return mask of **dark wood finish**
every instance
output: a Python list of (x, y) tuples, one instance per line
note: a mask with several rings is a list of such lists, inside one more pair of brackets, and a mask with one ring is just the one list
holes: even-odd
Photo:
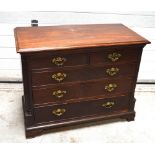
[[(45, 54), (39, 54), (36, 56), (31, 56), (29, 60), (29, 68), (34, 69), (32, 70), (36, 69), (40, 69), (53, 68), (51, 69), (56, 68), (72, 66), (87, 65), (89, 62), (89, 58), (87, 54), (82, 54), (76, 53), (78, 54), (67, 54), (65, 55), (61, 54), (57, 55)], [(67, 59), (66, 60), (62, 66), (58, 66), (53, 63), (52, 60), (55, 58), (60, 58), (58, 57), (63, 58)]]
[[(143, 47), (150, 42), (121, 24), (96, 24), (94, 25), (74, 25), (62, 26), (40, 27), (31, 27), (15, 28), (15, 35), (17, 52), (21, 54), (24, 86), (23, 106), (25, 122), (25, 129), (27, 138), (33, 137), (61, 127), (74, 125), (89, 122), (115, 118), (122, 118), (133, 122), (135, 115), (134, 107), (135, 103), (134, 93)], [(65, 73), (65, 79), (59, 82), (50, 76), (57, 73)], [(111, 68), (119, 68), (119, 72), (113, 76), (108, 75), (106, 70)], [(117, 85), (113, 91), (109, 92), (104, 88), (109, 84)], [(65, 91), (65, 92), (62, 98), (60, 92), (53, 96), (53, 92), (60, 90)], [(58, 94), (59, 98), (56, 97)]]
[[(108, 98), (96, 100), (84, 101), (85, 102), (65, 104), (65, 103), (59, 105), (47, 106), (39, 107), (35, 108), (35, 119), (36, 123), (48, 122), (51, 121), (51, 122), (62, 121), (69, 119), (73, 119), (79, 117), (77, 118), (96, 115), (106, 115), (110, 114), (115, 111), (119, 112), (124, 111), (128, 111), (129, 103), (128, 105), (130, 97), (128, 96), (120, 96), (122, 97)], [(54, 110), (57, 110), (55, 109), (65, 109), (66, 111), (60, 116), (55, 115), (51, 112)], [(111, 107), (106, 107), (102, 105), (107, 103), (108, 102), (114, 102), (114, 105)], [(124, 104), (125, 103), (127, 104)]]
[[(128, 111), (132, 111), (134, 108), (134, 107), (136, 100), (135, 98), (130, 96), (129, 104)], [(129, 122), (132, 121), (134, 121), (135, 117), (135, 113), (136, 115), (135, 111), (130, 115), (127, 116), (129, 117), (124, 116), (126, 117), (123, 116), (120, 118), (125, 119)], [(131, 95), (133, 92), (130, 94)]]
[[(50, 69), (46, 69), (42, 71), (36, 71), (32, 72), (32, 83), (33, 87), (44, 85), (53, 84), (65, 83), (72, 82), (78, 81), (76, 82), (85, 81), (96, 79), (105, 79), (110, 78), (108, 79), (118, 78), (125, 77), (123, 76), (131, 77), (135, 76), (135, 72), (137, 71), (137, 63), (124, 63), (122, 64), (113, 65), (97, 66), (98, 65), (94, 66), (76, 67), (70, 68)], [(61, 81), (58, 80), (58, 81), (54, 78), (52, 78), (53, 75), (57, 75), (59, 73), (64, 74), (67, 76)], [(117, 71), (115, 75), (110, 75), (107, 72), (108, 69), (113, 69), (111, 68), (115, 68), (119, 69), (118, 72)]]
[[(69, 53), (64, 53), (64, 50), (58, 51), (52, 51), (52, 53), (44, 53), (32, 54), (29, 59), (29, 68), (31, 68), (33, 70), (37, 70), (50, 68), (54, 69), (55, 67), (56, 69), (61, 67), (82, 66), (87, 65), (90, 63), (91, 65), (102, 64), (112, 64), (128, 62), (132, 62), (137, 61), (137, 60), (142, 49), (141, 48), (133, 47), (128, 47), (121, 46), (123, 47), (118, 47), (106, 48), (108, 47), (96, 48), (80, 49), (68, 50)], [(112, 62), (108, 57), (108, 55), (113, 53), (115, 52), (121, 54), (121, 56), (119, 60), (115, 62)], [(52, 60), (55, 58), (59, 58), (57, 57), (65, 58), (66, 60), (63, 64), (62, 66), (58, 66), (53, 63)], [(60, 53), (60, 54), (57, 53), (61, 52)]]
[[(104, 97), (108, 97), (120, 94), (127, 93), (133, 91), (132, 88), (132, 80), (123, 78), (123, 79), (106, 80), (102, 81), (100, 80), (98, 81), (94, 81), (79, 83), (66, 84), (62, 85), (61, 84), (54, 86), (47, 86), (38, 88), (34, 88), (33, 91), (34, 104), (43, 104), (58, 103), (67, 102), (90, 97), (96, 97), (96, 96), (100, 97), (100, 96)], [(62, 98), (57, 98), (57, 97), (52, 95), (53, 92), (59, 90), (66, 91), (66, 92)], [(105, 89), (106, 86), (113, 83), (117, 85), (117, 86), (113, 91), (109, 92)]]
[(31, 77), (29, 73), (28, 75), (26, 74), (30, 71), (29, 70), (27, 66), (28, 61), (26, 57), (22, 55), (21, 57), (22, 63), (22, 68), (23, 82), (24, 80), (23, 87), (24, 91), (23, 102), (25, 103), (24, 106), (24, 112), (26, 117), (25, 121), (28, 126), (30, 126), (34, 124), (33, 108), (32, 93), (31, 81)]
[[(138, 60), (139, 58), (139, 54), (140, 54), (142, 49), (140, 48), (134, 48), (136, 47), (132, 48), (131, 47), (129, 48), (125, 47), (119, 48), (121, 47), (117, 48), (119, 47), (115, 48), (107, 49), (106, 50), (102, 49), (96, 50), (96, 52), (92, 53), (90, 59), (90, 64), (117, 64), (127, 62), (133, 62)], [(114, 52), (117, 53), (121, 54), (121, 56), (117, 61), (113, 62), (108, 57), (108, 55), (114, 53)]]

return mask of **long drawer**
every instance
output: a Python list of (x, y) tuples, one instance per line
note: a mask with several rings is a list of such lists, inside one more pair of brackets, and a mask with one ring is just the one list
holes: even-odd
[(34, 55), (32, 54), (30, 55), (29, 60), (29, 67), (31, 70), (35, 70), (51, 68), (57, 68), (73, 66), (79, 66), (91, 64), (109, 64), (114, 63), (112, 64), (128, 62), (133, 62), (138, 61), (141, 54), (141, 49), (139, 48), (130, 48), (125, 46), (121, 48), (116, 47), (106, 48), (97, 48), (77, 49), (67, 51), (70, 53), (65, 53), (65, 51), (61, 51), (56, 54), (55, 55), (53, 51), (53, 54), (45, 53), (43, 54), (39, 53)]
[(122, 77), (126, 76), (129, 77), (134, 76), (136, 71), (137, 71), (137, 64), (133, 63), (125, 63), (127, 64), (122, 64), (99, 66), (76, 67), (69, 69), (64, 68), (58, 69), (50, 69), (42, 71), (38, 71), (32, 72), (32, 86), (38, 86), (50, 84), (54, 84), (70, 82), (83, 81), (91, 80), (94, 79), (109, 78)]
[(34, 109), (35, 117), (35, 121), (36, 123), (51, 122), (64, 121), (65, 119), (67, 120), (75, 118), (85, 117), (95, 115), (106, 115), (116, 112), (118, 113), (122, 111), (127, 111), (129, 106), (129, 99), (131, 99), (127, 96), (120, 96), (118, 97), (112, 98), (108, 98), (96, 100), (93, 100), (82, 102), (68, 104), (64, 104), (58, 105), (48, 106), (38, 107)]
[(83, 98), (94, 97), (98, 96), (107, 97), (111, 97), (109, 96), (114, 95), (126, 93), (132, 91), (132, 82), (133, 80), (129, 78), (121, 78), (119, 79), (115, 79), (111, 80), (107, 79), (108, 80), (101, 80), (88, 82), (69, 84), (61, 84), (53, 86), (51, 86), (51, 85), (38, 88), (39, 87), (33, 88), (33, 100), (34, 104), (43, 104), (56, 103), (60, 103), (60, 104), (65, 101), (71, 101)]

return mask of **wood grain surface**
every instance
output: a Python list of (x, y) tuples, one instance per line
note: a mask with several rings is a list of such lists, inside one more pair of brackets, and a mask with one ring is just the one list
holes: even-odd
[(19, 27), (15, 28), (15, 34), (17, 50), (18, 53), (31, 52), (35, 52), (51, 50), (66, 49), (77, 48), (88, 47), (105, 46), (120, 45), (141, 44), (145, 44), (150, 43), (150, 42), (136, 33), (129, 29), (125, 26), (121, 24), (93, 24), (91, 25), (72, 25), (54, 26), (32, 27)]

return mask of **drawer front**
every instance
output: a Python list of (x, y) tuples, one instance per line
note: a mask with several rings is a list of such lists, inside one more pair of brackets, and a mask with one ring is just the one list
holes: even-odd
[(86, 54), (64, 54), (66, 55), (60, 54), (55, 55), (45, 54), (36, 55), (38, 54), (35, 55), (30, 57), (29, 66), (29, 68), (34, 69), (50, 68), (53, 67), (51, 68), (55, 67), (58, 68), (68, 66), (72, 66), (85, 65), (89, 63), (89, 56)]
[(123, 79), (105, 80), (101, 80), (92, 82), (73, 84), (69, 85), (65, 84), (53, 86), (48, 86), (37, 88), (33, 88), (33, 94), (34, 104), (41, 104), (56, 103), (60, 103), (60, 104), (64, 101), (70, 101), (72, 102), (74, 100), (86, 98), (91, 97), (101, 96), (104, 97), (108, 96), (109, 97), (112, 95), (120, 94), (124, 94), (130, 92), (132, 89), (132, 80), (130, 79), (121, 78)]
[(57, 121), (62, 121), (66, 119), (68, 120), (71, 119), (89, 116), (94, 115), (107, 115), (112, 113), (113, 112), (127, 111), (129, 106), (129, 97), (127, 96), (122, 96), (120, 97), (110, 98), (95, 100), (88, 101), (75, 103), (66, 104), (56, 105), (50, 106), (38, 107), (34, 109), (35, 115), (35, 119), (36, 123), (48, 122)]
[(55, 84), (62, 83), (79, 81), (83, 81), (95, 79), (108, 78), (112, 78), (125, 76), (130, 77), (136, 75), (137, 68), (137, 64), (122, 64), (118, 65), (109, 65), (97, 67), (84, 67), (68, 69), (59, 69), (55, 70), (53, 69), (49, 70), (32, 72), (32, 85), (34, 86), (38, 86), (50, 84)]
[(107, 64), (111, 63), (113, 64), (127, 62), (132, 62), (139, 61), (141, 54), (141, 49), (109, 49), (111, 50), (107, 50), (105, 51), (103, 50), (102, 52), (100, 51), (92, 53), (90, 57), (90, 64)]

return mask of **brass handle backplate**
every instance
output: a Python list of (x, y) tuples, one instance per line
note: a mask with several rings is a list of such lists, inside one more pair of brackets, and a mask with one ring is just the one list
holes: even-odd
[(52, 61), (52, 63), (58, 66), (60, 66), (64, 65), (65, 61), (66, 63), (66, 58), (62, 57), (56, 57), (58, 58), (53, 58)]
[(64, 96), (65, 93), (66, 95), (66, 91), (58, 90), (56, 91), (55, 91), (51, 94), (57, 98), (63, 98)]
[(109, 108), (113, 107), (115, 103), (113, 102), (105, 102), (107, 103), (103, 103), (102, 106), (102, 107)]
[(118, 61), (122, 55), (119, 53), (113, 52), (115, 53), (109, 54), (108, 53), (108, 58), (113, 62)]
[(63, 108), (60, 108), (53, 110), (52, 113), (53, 114), (57, 116), (59, 116), (63, 115), (66, 111), (67, 110)]
[(105, 86), (105, 90), (109, 91), (107, 92), (112, 92), (113, 91), (117, 88), (117, 84), (113, 83), (111, 83)]
[(52, 77), (53, 79), (59, 82), (63, 81), (66, 77), (67, 75), (65, 73), (61, 73), (59, 72), (52, 75)]
[(116, 75), (119, 71), (119, 68), (115, 67), (117, 68), (111, 67), (113, 68), (108, 68), (106, 71), (107, 74), (111, 76), (112, 76)]

